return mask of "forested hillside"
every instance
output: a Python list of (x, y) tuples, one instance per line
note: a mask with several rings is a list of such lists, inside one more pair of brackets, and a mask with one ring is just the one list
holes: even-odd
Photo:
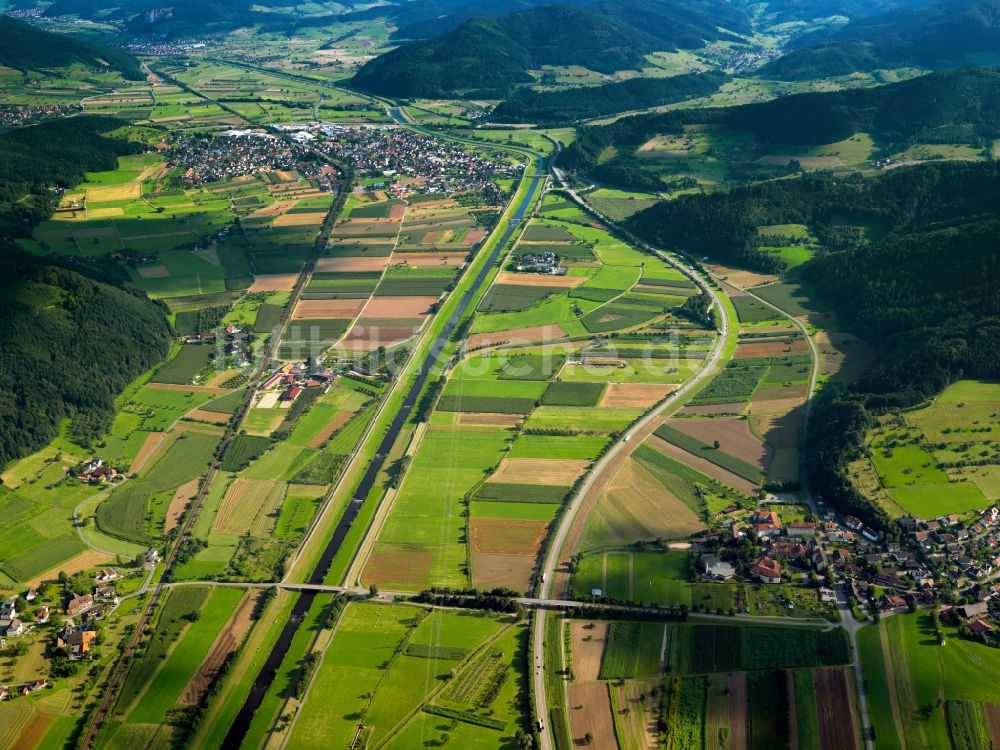
[[(97, 437), (113, 419), (113, 400), (126, 384), (151, 367), (168, 352), (170, 332), (163, 307), (148, 300), (143, 294), (115, 288), (43, 259), (25, 255), (6, 239), (0, 246), (4, 272), (0, 278), (0, 466), (47, 444), (55, 435), (61, 419), (72, 416), (71, 435), (84, 443)], [(117, 155), (137, 151), (137, 145), (102, 135), (122, 125), (119, 120), (103, 117), (76, 117), (10, 131), (0, 135), (0, 226), (6, 235), (23, 233), (52, 212), (56, 198), (51, 188), (81, 183), (86, 171), (114, 169)]]
[(646, 67), (645, 55), (654, 51), (699, 48), (705, 41), (736, 38), (718, 26), (726, 21), (744, 32), (750, 30), (744, 15), (719, 0), (704, 0), (686, 5), (666, 0), (610, 0), (578, 8), (559, 5), (548, 5), (495, 18), (474, 18), (437, 38), (406, 44), (365, 64), (353, 79), (354, 86), (383, 95), (411, 97), (437, 97), (462, 93), (504, 99), (515, 85), (534, 81), (528, 71), (547, 65), (558, 66), (579, 65), (604, 74)]
[(84, 116), (68, 119), (56, 120), (0, 134), (0, 229), (11, 234), (22, 232), (48, 216), (54, 208), (58, 196), (50, 189), (55, 187), (68, 188), (83, 181), (85, 172), (115, 169), (117, 156), (140, 151), (141, 145), (104, 135), (125, 124), (115, 118), (99, 116)]
[(946, 0), (925, 6), (893, 10), (854, 22), (836, 31), (804, 36), (794, 42), (799, 48), (771, 63), (760, 71), (763, 76), (792, 81), (850, 74), (854, 72), (911, 65), (934, 69), (941, 69), (967, 64), (1000, 64), (1000, 0)]
[(0, 279), (0, 466), (44, 446), (56, 435), (61, 419), (72, 416), (70, 435), (85, 445), (111, 426), (114, 399), (128, 383), (164, 357), (168, 351), (170, 332), (162, 306), (152, 302), (139, 293), (125, 291), (16, 252), (6, 252), (4, 256), (4, 273)]
[(596, 87), (577, 88), (558, 91), (538, 92), (527, 88), (518, 90), (511, 98), (501, 104), (494, 110), (493, 119), (499, 122), (531, 122), (545, 125), (570, 122), (602, 115), (657, 106), (710, 95), (730, 78), (726, 74), (711, 71), (699, 74), (692, 73), (665, 78), (637, 78)]
[(771, 182), (709, 196), (693, 196), (660, 204), (636, 216), (631, 228), (659, 245), (767, 270), (779, 270), (780, 261), (758, 251), (758, 227), (773, 224), (807, 224), (825, 249), (803, 267), (804, 278), (814, 284), (848, 330), (881, 346), (881, 362), (849, 388), (826, 386), (813, 414), (808, 457), (815, 490), (873, 523), (885, 525), (884, 511), (853, 490), (844, 473), (845, 465), (859, 450), (874, 413), (920, 403), (960, 377), (1000, 378), (1000, 297), (996, 289), (1000, 266), (1000, 164), (937, 164), (892, 171), (876, 179), (817, 176)]
[(80, 64), (100, 70), (116, 70), (129, 80), (142, 80), (144, 76), (135, 57), (126, 51), (60, 34), (45, 32), (8, 16), (0, 16), (0, 65), (22, 71), (66, 67), (73, 64)]
[[(871, 134), (882, 149), (900, 148), (915, 143), (966, 143), (984, 145), (1000, 135), (1000, 71), (978, 68), (965, 68), (929, 75), (877, 88), (793, 95), (761, 103), (728, 108), (682, 110), (623, 118), (610, 125), (584, 128), (575, 142), (562, 154), (561, 163), (571, 169), (593, 172), (597, 177), (622, 184), (646, 183), (651, 179), (643, 175), (644, 164), (633, 157), (634, 150), (655, 134), (680, 134), (688, 124), (720, 124), (752, 134), (763, 143), (805, 145), (835, 143), (861, 131)], [(616, 150), (617, 158), (606, 162), (600, 161), (610, 146)]]

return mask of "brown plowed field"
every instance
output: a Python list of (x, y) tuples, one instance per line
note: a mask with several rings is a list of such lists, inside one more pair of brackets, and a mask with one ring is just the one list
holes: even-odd
[(587, 277), (577, 276), (557, 276), (527, 273), (502, 272), (497, 278), (495, 283), (500, 284), (540, 287), (574, 288), (587, 281)]
[(389, 545), (376, 543), (375, 549), (369, 558), (362, 577), (364, 581), (388, 588), (392, 585), (407, 589), (417, 589), (425, 587), (433, 560), (432, 556), (422, 545), (410, 544), (397, 544)]
[(755, 496), (758, 488), (755, 484), (731, 472), (666, 441), (654, 435), (649, 438), (648, 444), (660, 452), (672, 458), (688, 465), (698, 471), (721, 482), (726, 485), (751, 497)]
[(328, 439), (353, 416), (353, 412), (344, 411), (337, 414), (310, 440), (307, 447), (315, 449), (320, 449)]
[(316, 272), (351, 272), (382, 271), (388, 263), (389, 256), (339, 256), (337, 257), (325, 257), (318, 260), (315, 267)]
[(12, 750), (35, 750), (35, 748), (43, 747), (41, 741), (55, 717), (36, 711), (28, 720), (21, 729), (16, 742), (12, 747)]
[(804, 419), (804, 413), (798, 413), (787, 415), (752, 415), (748, 418), (757, 434), (762, 435), (769, 446), (774, 449), (783, 448), (796, 449), (800, 447), (801, 442), (800, 438), (802, 426)]
[(530, 458), (503, 459), (490, 481), (503, 483), (532, 484), (555, 486), (570, 486), (585, 472), (589, 462), (584, 460), (544, 459)]
[(679, 386), (674, 384), (637, 383), (609, 383), (604, 392), (599, 406), (611, 408), (648, 408), (657, 403)]
[(414, 335), (419, 325), (407, 327), (374, 327), (361, 325), (351, 330), (339, 344), (339, 348), (360, 351), (369, 351), (374, 350), (381, 346), (389, 346), (407, 340)]
[(198, 408), (191, 411), (184, 415), (184, 418), (196, 421), (207, 422), (215, 424), (226, 424), (231, 420), (231, 415), (219, 412), (213, 412)]
[(250, 292), (282, 291), (291, 291), (300, 275), (292, 272), (284, 274), (265, 274), (256, 276), (253, 284), (249, 289)]
[[(258, 209), (252, 212), (248, 218), (252, 219), (271, 218), (278, 216), (282, 214), (289, 209), (294, 206), (294, 201), (279, 201), (269, 205)], [(272, 193), (274, 186), (272, 186)]]
[(781, 400), (797, 398), (803, 399), (807, 396), (808, 386), (805, 384), (791, 385), (759, 388), (755, 393), (753, 397), (753, 402), (776, 400)]
[(813, 675), (818, 713), (821, 745), (824, 750), (859, 750), (859, 730), (855, 716), (853, 699), (848, 670), (841, 668), (813, 669)]
[(602, 682), (593, 682), (580, 684), (571, 684), (568, 689), (569, 714), (574, 745), (586, 746), (585, 736), (590, 733), (592, 740), (590, 746), (602, 750), (613, 750), (619, 747), (615, 736), (613, 719), (607, 683)]
[(272, 222), (273, 226), (279, 227), (288, 226), (318, 226), (323, 223), (326, 216), (326, 211), (314, 211), (316, 212), (288, 213), (278, 217)]
[(723, 278), (731, 285), (741, 289), (745, 289), (768, 283), (779, 281), (779, 277), (772, 275), (759, 274), (750, 271), (738, 270), (719, 265), (708, 265), (707, 267), (714, 273)]
[(735, 354), (736, 359), (764, 357), (775, 357), (808, 354), (810, 350), (808, 344), (802, 337), (790, 342), (764, 342), (740, 343), (737, 347)]
[(365, 309), (365, 318), (404, 318), (417, 317), (429, 314), (431, 305), (437, 301), (438, 297), (430, 296), (378, 296), (372, 298)]
[(406, 211), (407, 206), (404, 202), (391, 205), (389, 213), (389, 218), (394, 219), (398, 219), (403, 217)]
[(55, 580), (62, 571), (71, 576), (83, 570), (105, 564), (115, 559), (113, 555), (91, 549), (83, 552), (57, 565), (26, 582), (26, 588), (37, 588), (43, 580)]
[(473, 228), (465, 235), (464, 244), (473, 245), (483, 240), (486, 235), (486, 228)]
[(358, 220), (354, 220), (337, 226), (334, 232), (335, 236), (357, 237), (368, 236), (389, 236), (395, 234), (398, 230), (400, 226), (398, 222), (391, 222), (383, 221), (364, 223)]
[(544, 521), (501, 519), (480, 519), (470, 521), (473, 552), (508, 555), (535, 556), (546, 533), (549, 524)]
[(729, 695), (730, 699), (729, 714), (730, 719), (729, 750), (748, 750), (748, 718), (747, 714), (748, 702), (747, 679), (745, 672), (731, 674), (729, 678)]
[(365, 303), (365, 299), (345, 299), (341, 300), (327, 299), (303, 299), (297, 303), (292, 318), (297, 319), (351, 319), (361, 310)]
[(164, 528), (164, 533), (167, 534), (179, 525), (180, 520), (188, 503), (198, 494), (200, 479), (194, 479), (180, 486), (175, 492), (167, 509), (166, 514)]
[(458, 424), (462, 425), (479, 426), (513, 427), (524, 418), (520, 415), (489, 413), (477, 413), (467, 412), (458, 414)]
[(134, 473), (141, 469), (154, 454), (163, 442), (167, 435), (165, 432), (151, 432), (147, 436), (131, 464), (129, 469), (129, 473)]
[(749, 406), (748, 411), (756, 416), (772, 416), (780, 418), (786, 415), (793, 410), (802, 406), (805, 402), (805, 397), (791, 397), (793, 398), (778, 399), (756, 400), (752, 401)]
[(722, 418), (695, 419), (689, 418), (669, 420), (668, 426), (711, 446), (716, 439), (720, 442), (721, 451), (754, 465), (763, 470), (769, 463), (771, 451), (750, 429), (746, 419), (720, 417)]
[(466, 252), (407, 252), (405, 253), (397, 253), (393, 258), (393, 263), (402, 263), (409, 266), (420, 268), (450, 266), (458, 266), (465, 262)]
[(609, 632), (609, 622), (600, 622), (571, 620), (571, 647), (573, 669), (576, 680), (580, 682), (588, 682), (598, 680), (603, 657)]
[(472, 578), (474, 587), (486, 590), (498, 587), (506, 587), (519, 592), (527, 592), (536, 563), (536, 556), (521, 554), (499, 554), (472, 552)]
[(989, 731), (992, 741), (994, 747), (1000, 748), (1000, 707), (996, 704), (984, 704), (984, 707)]
[(540, 326), (528, 327), (499, 332), (475, 334), (468, 339), (468, 347), (472, 349), (504, 343), (517, 344), (552, 341), (565, 338), (566, 334), (559, 325), (544, 325)]
[(260, 594), (259, 592), (252, 592), (244, 597), (237, 609), (213, 643), (204, 660), (191, 680), (185, 687), (178, 701), (183, 705), (197, 705), (203, 700), (212, 682), (228, 655), (234, 652), (239, 646), (252, 624), (251, 616)]

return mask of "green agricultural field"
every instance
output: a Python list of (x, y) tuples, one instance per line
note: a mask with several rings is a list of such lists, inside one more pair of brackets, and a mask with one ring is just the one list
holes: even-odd
[[(477, 716), (486, 714), (476, 703), (485, 699), (483, 680), (490, 678), (490, 669), (479, 669), (475, 648), (500, 632), (501, 624), (495, 617), (467, 612), (433, 612), (411, 606), (358, 603), (350, 605), (342, 616), (338, 629), (316, 672), (313, 694), (327, 696), (339, 709), (328, 711), (329, 702), (308, 701), (294, 727), (291, 739), (292, 744), (351, 745), (359, 720), (371, 726), (373, 741), (397, 744), (405, 737), (418, 736), (435, 720), (431, 715), (421, 715), (420, 709), (435, 701), (435, 693), (444, 687), (439, 704), (461, 715)], [(502, 728), (511, 720), (505, 699), (506, 679), (488, 705), (495, 717), (499, 714)], [(511, 660), (517, 645), (503, 637), (492, 646), (500, 652), (499, 660)], [(452, 730), (461, 734), (468, 720), (460, 720)], [(464, 675), (467, 668), (476, 668), (476, 674)], [(452, 657), (460, 653), (469, 655), (457, 660)]]
[[(1000, 690), (994, 680), (983, 679), (983, 675), (994, 674), (1000, 667), (1000, 651), (981, 644), (960, 639), (952, 628), (944, 627), (946, 645), (939, 646), (932, 630), (931, 614), (927, 612), (884, 618), (880, 624), (864, 628), (857, 636), (866, 685), (868, 689), (871, 718), (881, 747), (894, 749), (904, 747), (899, 738), (904, 738), (906, 747), (950, 747), (948, 706), (953, 700), (976, 704), (1000, 702)], [(898, 705), (902, 721), (897, 726), (892, 711), (893, 702)], [(895, 698), (889, 695), (894, 688)]]
[(583, 556), (574, 577), (574, 596), (589, 597), (593, 588), (602, 589), (605, 596), (639, 603), (666, 606), (677, 605), (692, 606), (691, 588), (688, 584), (690, 573), (689, 554), (679, 551), (659, 552), (596, 553)]
[(578, 435), (566, 436), (556, 436), (521, 434), (515, 441), (509, 454), (509, 458), (544, 458), (590, 460), (596, 458), (609, 443), (609, 438), (601, 436)]
[(761, 670), (843, 665), (850, 662), (850, 647), (846, 634), (842, 629), (828, 630), (750, 625), (723, 625), (696, 623), (670, 625), (668, 640), (670, 670), (680, 674), (750, 670)]
[(868, 443), (868, 456), (880, 484), (892, 502), (887, 502), (887, 509), (893, 516), (905, 512), (926, 518), (981, 509), (1000, 498), (1000, 442), (995, 436), (1000, 430), (1000, 384), (973, 381), (960, 381), (947, 388), (931, 405), (894, 417), (886, 417), (870, 435)]
[(666, 637), (666, 627), (663, 623), (651, 622), (612, 622), (610, 628), (610, 632), (600, 670), (600, 679), (623, 679), (641, 677), (653, 677), (659, 675), (661, 647)]
[(160, 367), (153, 376), (152, 381), (157, 382), (183, 385), (192, 383), (200, 372), (209, 365), (212, 356), (216, 350), (212, 346), (201, 344), (187, 344), (182, 346), (175, 357)]
[(432, 585), (463, 586), (467, 583), (466, 563), (465, 520), (461, 500), (498, 464), (509, 438), (509, 431), (501, 429), (488, 431), (433, 427), (425, 432), (410, 464), (394, 501), (393, 509), (381, 530), (364, 578), (387, 589), (419, 591)]
[(174, 645), (167, 658), (148, 685), (140, 700), (128, 718), (129, 723), (158, 724), (164, 721), (170, 708), (175, 705), (184, 688), (194, 675), (215, 639), (246, 594), (238, 589), (212, 588), (200, 611), (200, 616), (183, 630), (183, 635)]
[(149, 644), (132, 663), (118, 697), (115, 711), (118, 715), (126, 713), (143, 693), (146, 687), (162, 668), (171, 648), (186, 629), (192, 619), (199, 616), (212, 591), (208, 586), (181, 587), (171, 592), (159, 612), (155, 626), (154, 635)]
[[(491, 482), (485, 482), (474, 497), (478, 501), (486, 501), (492, 503), (520, 503), (559, 504), (563, 502), (570, 491), (568, 487), (524, 484), (510, 484)], [(508, 511), (520, 513), (524, 511)]]
[(634, 408), (600, 408), (549, 406), (541, 406), (532, 412), (525, 424), (525, 429), (540, 431), (552, 431), (558, 434), (586, 434), (590, 435), (611, 434), (618, 432), (625, 428), (642, 414), (642, 410)]
[(704, 390), (700, 391), (690, 402), (693, 405), (722, 404), (727, 403), (741, 403), (749, 401), (761, 380), (767, 374), (767, 367), (757, 366), (749, 366), (735, 361), (729, 363), (726, 368), (715, 377)]
[(600, 383), (570, 382), (555, 381), (549, 384), (541, 398), (543, 404), (553, 406), (594, 406), (599, 402), (606, 386)]
[(220, 464), (220, 468), (224, 471), (236, 472), (242, 470), (266, 452), (273, 445), (273, 441), (266, 437), (240, 434), (235, 436), (227, 448)]
[[(139, 476), (114, 489), (98, 507), (95, 518), (99, 529), (108, 534), (141, 544), (148, 543), (159, 534), (166, 509), (162, 495), (197, 477), (207, 469), (219, 440), (219, 436), (197, 432), (186, 432), (178, 436), (163, 455), (150, 467), (144, 467)], [(158, 495), (160, 502), (151, 508), (151, 503)]]
[(739, 295), (731, 298), (739, 319), (741, 323), (754, 323), (773, 320), (777, 320), (782, 318), (781, 314), (772, 308), (762, 303), (753, 297), (746, 295)]
[(789, 705), (786, 672), (777, 670), (750, 673), (747, 677), (749, 740), (749, 747), (787, 746), (789, 730)]

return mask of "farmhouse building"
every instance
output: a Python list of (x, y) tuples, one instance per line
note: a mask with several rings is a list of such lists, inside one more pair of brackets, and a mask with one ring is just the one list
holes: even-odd
[(71, 617), (86, 611), (94, 606), (94, 600), (93, 596), (89, 594), (78, 596), (74, 596), (67, 605), (66, 610), (66, 614)]
[(779, 561), (766, 557), (761, 557), (751, 568), (751, 574), (762, 582), (767, 583), (781, 583), (781, 567)]
[(56, 639), (56, 646), (59, 648), (65, 648), (69, 650), (70, 658), (75, 660), (85, 657), (96, 642), (97, 636), (97, 631), (86, 628), (70, 630), (59, 634)]

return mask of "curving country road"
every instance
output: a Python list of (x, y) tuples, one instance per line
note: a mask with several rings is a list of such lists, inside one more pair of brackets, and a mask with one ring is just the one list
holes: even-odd
[[(658, 425), (658, 419), (664, 411), (677, 406), (707, 379), (714, 375), (730, 335), (730, 322), (718, 293), (691, 269), (677, 262), (665, 254), (647, 246), (656, 255), (682, 272), (710, 296), (713, 304), (720, 310), (722, 323), (720, 332), (711, 351), (696, 374), (647, 415), (617, 442), (597, 463), (560, 518), (558, 527), (545, 554), (537, 596), (541, 600), (549, 600), (553, 580), (566, 539), (582, 505), (603, 475), (650, 435)], [(547, 719), (549, 714), (544, 682), (544, 639), (546, 611), (540, 608), (536, 611), (533, 623), (531, 658), (535, 711), (539, 720), (540, 750), (552, 750), (553, 742)], [(556, 180), (580, 207), (613, 227), (613, 223), (589, 206), (568, 184), (561, 171), (553, 167), (552, 172)]]

